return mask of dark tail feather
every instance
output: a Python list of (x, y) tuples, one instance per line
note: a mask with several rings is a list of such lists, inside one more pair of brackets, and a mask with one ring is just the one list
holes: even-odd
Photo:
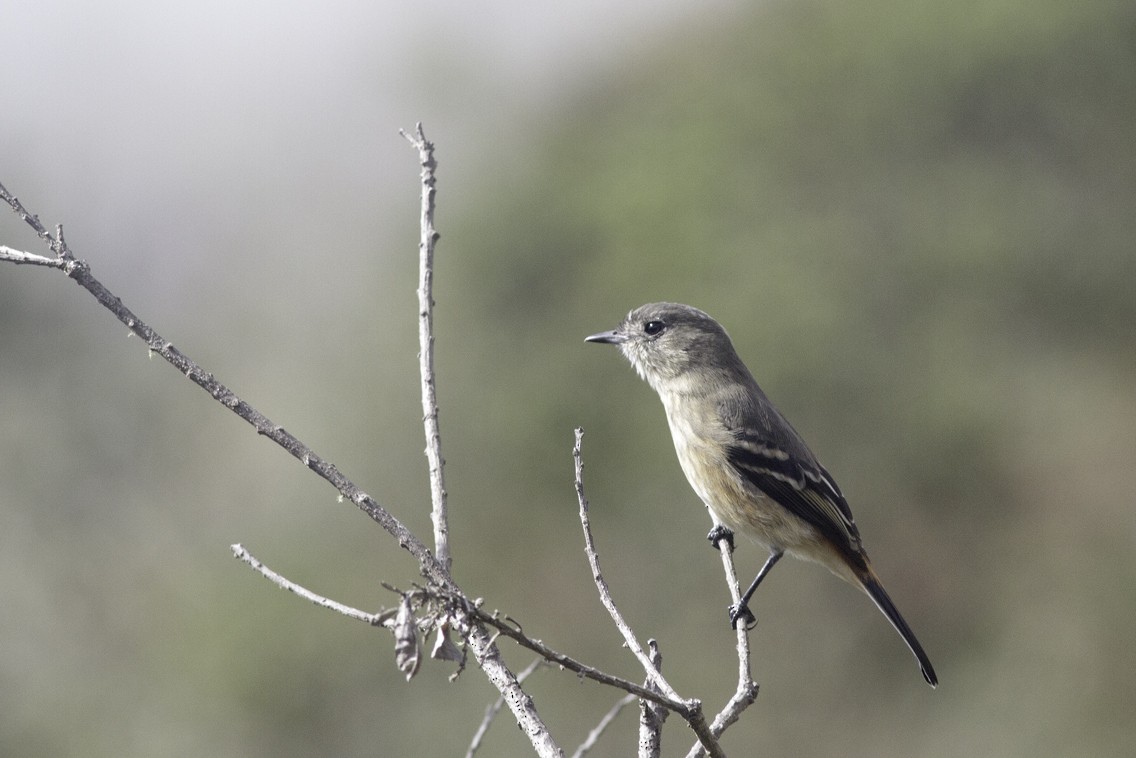
[(937, 676), (928, 657), (912, 631), (874, 574), (869, 567), (867, 576), (861, 577), (861, 584), (866, 592), (901, 636), (917, 660), (924, 678), (930, 686), (936, 687), (938, 683)]

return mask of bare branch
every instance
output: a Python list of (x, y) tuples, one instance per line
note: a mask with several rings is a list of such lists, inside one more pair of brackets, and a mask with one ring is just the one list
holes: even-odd
[(546, 645), (540, 640), (528, 637), (515, 624), (496, 615), (475, 608), (474, 612), (478, 621), (493, 628), (503, 636), (510, 638), (522, 646), (550, 661), (585, 678), (614, 687), (658, 703), (662, 706), (680, 713), (685, 719), (692, 709), (699, 706), (698, 701), (673, 700), (634, 682), (612, 675), (580, 662)]
[(340, 603), (313, 592), (273, 571), (256, 558), (241, 544), (234, 544), (230, 546), (235, 557), (247, 564), (279, 587), (306, 599), (320, 606), (373, 626), (387, 626), (393, 621), (395, 609), (385, 610), (378, 613), (369, 613)]
[(40, 222), (37, 216), (29, 212), (18, 199), (7, 190), (4, 186), (0, 183), (0, 199), (9, 205), (36, 233), (38, 237), (49, 245), (60, 261), (54, 266), (60, 268), (74, 257), (67, 248), (62, 236), (62, 226), (57, 226), (57, 234), (54, 238)]
[[(455, 622), (462, 629), (481, 668), (502, 694), (500, 702), (509, 702), (512, 711), (540, 756), (553, 757), (562, 756), (563, 752), (553, 741), (537, 715), (531, 700), (520, 688), (520, 683), (529, 675), (523, 672), (517, 677), (503, 664), (496, 646), (482, 627), (468, 624), (463, 611), (455, 613)], [(232, 545), (234, 556), (248, 564), (279, 587), (286, 589), (319, 605), (372, 625), (382, 625), (393, 631), (397, 609), (388, 609), (375, 614), (369, 614), (323, 597), (291, 581), (266, 567), (240, 545)], [(464, 601), (464, 596), (433, 595), (448, 601)], [(421, 590), (420, 595), (431, 596), (430, 590)], [(480, 615), (475, 610), (473, 617), (481, 621)]]
[[(442, 637), (450, 627), (460, 634), (489, 680), (502, 693), (493, 710), (494, 716), (506, 702), (538, 755), (552, 758), (563, 755), (521, 684), (527, 674), (515, 676), (505, 664), (495, 641), (500, 634), (583, 677), (629, 692), (597, 726), (577, 752), (583, 756), (626, 704), (639, 697), (642, 707), (640, 754), (657, 755), (662, 723), (671, 710), (682, 716), (698, 737), (697, 753), (723, 756), (716, 739), (756, 697), (756, 686), (750, 681), (748, 643), (744, 630), (739, 631), (739, 689), (711, 726), (707, 724), (699, 700), (683, 700), (663, 678), (653, 640), (647, 655), (617, 608), (601, 572), (588, 517), (582, 481), (581, 430), (577, 429), (574, 451), (577, 491), (588, 556), (602, 601), (647, 674), (644, 686), (612, 676), (579, 662), (526, 636), (518, 626), (481, 611), (451, 579), (447, 509), (434, 374), (433, 298), (432, 293), (434, 247), (439, 235), (434, 228), (435, 172), (434, 148), (418, 123), (414, 136), (401, 132), (418, 151), (422, 168), (422, 195), (419, 298), (420, 363), (424, 427), (431, 493), (435, 546), (433, 553), (400, 521), (304, 443), (257, 411), (143, 322), (93, 275), (87, 262), (75, 258), (64, 239), (62, 226), (51, 232), (0, 184), (0, 197), (52, 248), (53, 258), (0, 246), (0, 261), (58, 268), (92, 295), (156, 353), (218, 401), (324, 479), (392, 535), (416, 559), (428, 586), (414, 592), (414, 608), (403, 598), (404, 626), (417, 623), (420, 630), (432, 623), (440, 636), (434, 652), (447, 649)], [(314, 603), (372, 625), (392, 627), (395, 610), (368, 613), (315, 594), (267, 568), (240, 545), (232, 545), (234, 555), (274, 583)], [(723, 556), (734, 599), (738, 599), (737, 583), (729, 556)], [(472, 756), (493, 717), (489, 712), (469, 751)], [(421, 610), (419, 602), (430, 602), (430, 609), (419, 621), (410, 615)]]
[[(612, 676), (577, 661), (525, 636), (520, 630), (495, 616), (473, 609), (473, 615), (477, 620), (491, 625), (498, 631), (539, 655), (537, 662), (553, 663), (580, 675), (630, 692), (632, 698), (645, 697), (657, 700), (657, 705), (665, 709), (677, 710), (685, 716), (685, 702), (671, 702), (651, 690), (647, 690), (632, 682)], [(318, 594), (284, 577), (266, 566), (240, 544), (233, 544), (231, 549), (235, 557), (244, 562), (278, 586), (320, 606), (373, 626), (384, 626), (392, 630), (397, 609), (388, 609), (372, 614), (340, 603)], [(447, 602), (453, 602), (458, 599), (420, 589), (419, 594), (425, 597), (433, 596)], [(535, 666), (531, 665), (517, 675), (516, 680), (518, 684), (524, 681)], [(506, 700), (502, 696), (494, 707), (494, 716)], [(488, 726), (487, 722), (478, 730), (482, 737)], [(383, 584), (393, 592), (402, 594), (399, 589)], [(657, 650), (651, 640), (652, 654)], [(480, 738), (475, 734), (475, 743), (480, 742)], [(477, 750), (476, 743), (470, 749)]]
[(522, 731), (526, 734), (538, 755), (548, 758), (562, 757), (563, 752), (553, 740), (530, 698), (520, 687), (515, 677), (505, 664), (486, 629), (469, 621), (472, 617), (461, 612), (461, 607), (468, 604), (467, 596), (453, 582), (448, 571), (421, 541), (394, 516), (329, 463), (281, 426), (275, 424), (204, 370), (134, 314), (92, 274), (86, 262), (75, 259), (63, 238), (62, 229), (57, 227), (55, 235), (49, 234), (36, 217), (0, 184), (0, 197), (50, 246), (59, 261), (50, 265), (57, 267), (92, 295), (156, 353), (227, 408), (253, 426), (257, 433), (270, 439), (328, 482), (393, 536), (401, 546), (414, 556), (422, 573), (433, 587), (461, 601), (455, 608), (455, 617), (471, 651), (489, 680), (504, 696)]
[(572, 758), (583, 758), (596, 744), (603, 733), (625, 707), (637, 701), (634, 695), (628, 694), (619, 699), (590, 732), (585, 740), (573, 754)]
[[(480, 747), (483, 740), (491, 724), (504, 705), (504, 697), (499, 697), (494, 703), (487, 707), (485, 715), (472, 739), (465, 758), (472, 758)], [(548, 665), (548, 661), (538, 657), (528, 666), (517, 674), (517, 682), (522, 683), (541, 666)]]
[(64, 268), (64, 262), (57, 258), (51, 258), (23, 251), (16, 250), (5, 246), (0, 246), (0, 260), (14, 263), (18, 265), (23, 264), (37, 265), (55, 268)]
[(504, 697), (520, 728), (528, 738), (539, 756), (543, 758), (563, 758), (563, 751), (555, 742), (538, 713), (532, 699), (521, 687), (515, 676), (504, 663), (493, 637), (481, 625), (469, 625), (467, 640), (476, 660), (490, 681)]
[[(645, 653), (615, 605), (599, 567), (598, 554), (595, 549), (588, 514), (588, 503), (583, 491), (582, 428), (576, 428), (573, 455), (575, 466), (575, 484), (580, 510), (580, 517), (585, 539), (585, 548), (601, 600), (623, 635), (628, 646), (640, 661), (646, 673), (652, 689), (658, 689), (667, 698), (650, 697), (645, 699), (664, 705), (681, 714), (698, 737), (700, 744), (714, 757), (724, 756), (716, 737), (712, 735), (702, 710), (700, 701), (695, 699), (683, 701), (666, 681), (650, 657)], [(678, 708), (667, 705), (667, 701), (683, 703), (684, 707)]]
[[(740, 588), (732, 556), (732, 546), (729, 540), (719, 540), (718, 545), (728, 586), (734, 604), (741, 604)], [(739, 665), (739, 681), (752, 683), (751, 674), (748, 630), (744, 624), (738, 623), (736, 627), (737, 649)]]
[[(736, 722), (744, 710), (754, 703), (758, 694), (759, 686), (752, 680), (749, 641), (749, 631), (744, 624), (738, 624), (736, 629), (738, 664), (738, 682), (736, 691), (720, 712), (715, 717), (710, 726), (711, 733), (717, 738), (731, 725)], [(740, 604), (741, 592), (732, 556), (732, 548), (729, 540), (719, 540), (718, 545), (728, 586), (733, 603)], [(697, 743), (688, 750), (687, 758), (699, 758), (706, 755), (704, 745)]]
[[(647, 701), (640, 701), (640, 712), (638, 754), (640, 758), (658, 758), (661, 754), (661, 744), (662, 728), (669, 712), (655, 704)], [(648, 643), (650, 658), (654, 667), (661, 672), (662, 658), (657, 642), (653, 639), (649, 639)]]
[[(639, 699), (641, 715), (640, 721), (639, 758), (659, 758), (661, 747), (661, 729), (670, 711), (656, 702)], [(582, 758), (596, 744), (603, 733), (625, 707), (636, 701), (635, 695), (628, 694), (619, 700), (600, 721), (573, 755), (573, 758)], [(655, 639), (649, 639), (648, 643), (650, 659), (655, 670), (661, 671), (662, 659)], [(644, 683), (645, 687), (654, 688), (649, 675)]]
[(584, 534), (586, 554), (601, 601), (609, 613), (631, 651), (639, 660), (650, 681), (667, 697), (673, 700), (682, 700), (654, 666), (615, 604), (607, 584), (600, 569), (598, 553), (595, 548), (588, 513), (588, 502), (583, 491), (582, 428), (576, 428), (573, 455), (575, 466), (575, 485), (579, 506), (579, 516)]
[(436, 167), (433, 143), (425, 139), (422, 124), (418, 122), (414, 136), (400, 129), (401, 134), (417, 149), (422, 169), (421, 215), (420, 224), (421, 231), (419, 247), (420, 259), (420, 275), (418, 291), (419, 309), (419, 353), (424, 427), (426, 442), (425, 452), (428, 462), (436, 558), (447, 573), (452, 569), (448, 538), (447, 494), (444, 483), (444, 460), (442, 456), (434, 371), (433, 300), (432, 292), (434, 248), (440, 236), (434, 226)]
[[(450, 580), (451, 559), (448, 543), (448, 519), (444, 481), (433, 367), (433, 301), (432, 294), (434, 246), (439, 236), (434, 228), (435, 188), (433, 144), (426, 140), (420, 121), (413, 136), (400, 132), (418, 151), (422, 168), (419, 307), (420, 367), (423, 395), (424, 426), (430, 481), (436, 555), (435, 564), (445, 581), (436, 584), (460, 595), (459, 609), (469, 607), (468, 600)], [(504, 663), (492, 637), (480, 626), (470, 622), (460, 609), (453, 619), (459, 629), (463, 629), (468, 644), (480, 666), (508, 704), (511, 711), (538, 754), (542, 756), (562, 756), (563, 752), (553, 740), (537, 711), (531, 697), (523, 691), (516, 677)]]
[(185, 355), (127, 308), (122, 301), (93, 276), (87, 263), (75, 259), (62, 237), (62, 231), (59, 226), (55, 236), (50, 235), (36, 217), (0, 184), (0, 198), (7, 202), (51, 247), (58, 257), (55, 265), (93, 296), (117, 318), (146, 343), (150, 350), (163, 358), (177, 370), (207, 392), (217, 401), (254, 427), (257, 433), (270, 439), (328, 482), (393, 536), (417, 559), (424, 575), (433, 582), (448, 583), (448, 575), (423, 543), (387, 510), (336, 469), (334, 465), (325, 461), (309, 447), (247, 403)]

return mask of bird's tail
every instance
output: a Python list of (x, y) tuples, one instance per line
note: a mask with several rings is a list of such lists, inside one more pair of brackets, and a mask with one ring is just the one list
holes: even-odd
[(931, 687), (936, 687), (938, 683), (937, 676), (927, 655), (909, 626), (898, 610), (878, 579), (873, 570), (869, 567), (865, 573), (859, 577), (861, 586), (900, 635), (918, 661), (923, 677)]

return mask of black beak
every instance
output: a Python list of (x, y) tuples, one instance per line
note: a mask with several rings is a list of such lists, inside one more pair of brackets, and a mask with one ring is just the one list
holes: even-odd
[(599, 333), (586, 337), (584, 341), (589, 342), (611, 344), (619, 344), (627, 340), (627, 336), (616, 330), (612, 330)]

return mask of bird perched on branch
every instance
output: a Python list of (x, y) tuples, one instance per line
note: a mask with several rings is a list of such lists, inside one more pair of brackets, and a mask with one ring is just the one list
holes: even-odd
[(712, 317), (693, 307), (671, 303), (652, 303), (632, 310), (616, 329), (586, 337), (586, 341), (616, 345), (638, 373), (657, 392), (664, 406), (678, 459), (690, 485), (706, 505), (715, 524), (708, 538), (716, 545), (724, 538), (733, 546), (733, 532), (739, 532), (770, 549), (769, 557), (737, 605), (730, 606), (731, 624), (754, 622), (748, 603), (762, 580), (785, 553), (820, 563), (867, 594), (901, 636), (917, 660), (924, 678), (934, 688), (938, 679), (926, 653), (884, 589), (864, 549), (848, 503), (836, 483), (794, 429), (768, 399), (737, 354), (727, 333)]

